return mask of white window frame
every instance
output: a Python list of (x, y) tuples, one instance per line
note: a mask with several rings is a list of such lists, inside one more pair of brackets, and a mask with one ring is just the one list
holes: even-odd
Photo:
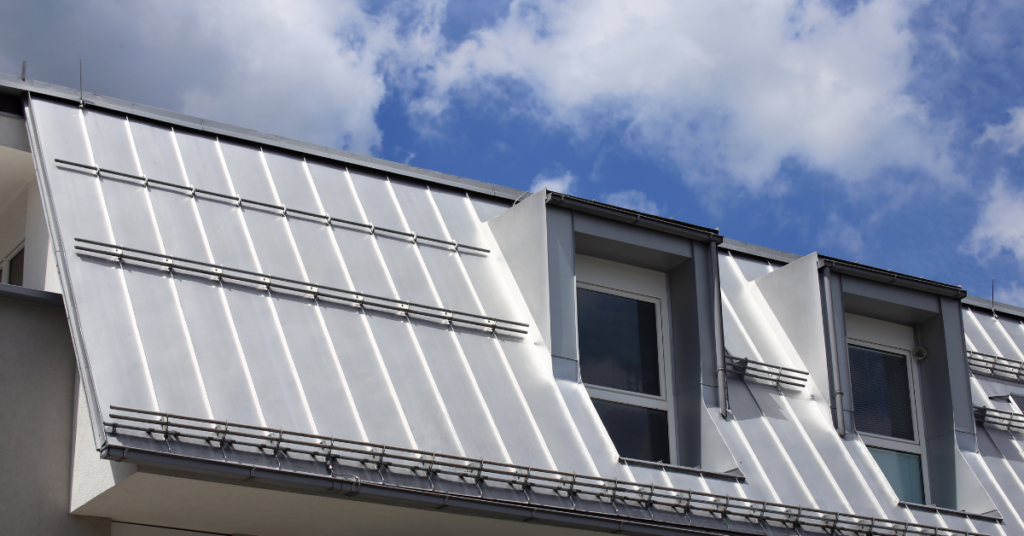
[(576, 255), (576, 288), (594, 291), (655, 304), (659, 370), (659, 384), (660, 396), (583, 383), (591, 398), (662, 411), (666, 412), (668, 421), (670, 464), (677, 464), (677, 450), (675, 413), (671, 395), (671, 379), (670, 322), (667, 306), (668, 302), (667, 274), (656, 271), (583, 255)]
[(10, 272), (10, 268), (9, 264), (10, 260), (25, 249), (25, 240), (21, 240), (9, 253), (0, 260), (0, 283), (6, 284), (9, 282)]
[[(926, 447), (923, 438), (920, 392), (920, 376), (917, 360), (913, 357), (911, 349), (904, 348), (855, 337), (847, 337), (847, 346), (858, 346), (890, 353), (903, 355), (907, 364), (911, 407), (912, 424), (915, 440), (913, 441), (856, 430), (866, 446), (919, 455), (921, 468), (924, 504), (931, 504)], [(854, 405), (854, 416), (857, 409)]]

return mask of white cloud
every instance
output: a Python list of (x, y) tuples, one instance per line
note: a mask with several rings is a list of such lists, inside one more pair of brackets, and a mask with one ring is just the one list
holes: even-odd
[(823, 0), (782, 0), (771, 2), (668, 0), (638, 3), (609, 0), (515, 0), (507, 16), (440, 56), (430, 72), (427, 95), (411, 104), (412, 112), (428, 123), (444, 116), (453, 99), (484, 100), (479, 95), (502, 96), (506, 87), (527, 88), (533, 101), (522, 106), (543, 124), (567, 128), (582, 138), (611, 127), (620, 129), (628, 144), (640, 152), (673, 162), (684, 177), (691, 181), (738, 182), (756, 190), (773, 180), (782, 162), (789, 157), (848, 181), (861, 181), (889, 168), (909, 168), (946, 181), (960, 181), (946, 152), (948, 131), (930, 121), (927, 110), (907, 94), (915, 42), (907, 23), (916, 1), (862, 2), (849, 14), (840, 14)]
[(1024, 287), (1015, 281), (1011, 282), (1008, 286), (997, 280), (996, 282), (995, 299), (1000, 302), (1014, 305), (1024, 307)]
[(528, 191), (536, 192), (542, 188), (561, 193), (570, 194), (573, 190), (574, 185), (577, 179), (570, 171), (557, 176), (549, 176), (543, 173), (536, 175)]
[(438, 25), (437, 2), (394, 3), (375, 14), (368, 13), (360, 0), (251, 0), (148, 2), (125, 3), (114, 0), (92, 0), (55, 6), (48, 2), (26, 2), (12, 7), (16, 13), (0, 20), (0, 49), (8, 53), (0, 61), (7, 71), (19, 52), (29, 58), (28, 76), (78, 87), (77, 58), (83, 57), (85, 89), (288, 137), (370, 154), (381, 147), (382, 135), (375, 116), (389, 89), (386, 79), (389, 65), (419, 60), (423, 50), (433, 55)]
[(1002, 147), (1007, 153), (1016, 155), (1024, 144), (1024, 107), (1018, 107), (1009, 109), (1010, 121), (1003, 125), (992, 125), (986, 124), (985, 133), (974, 143), (981, 143), (990, 141)]
[(979, 217), (961, 250), (984, 260), (989, 259), (1005, 251), (1012, 253), (1020, 263), (1024, 263), (1024, 189), (1017, 188), (1007, 180), (1005, 174), (999, 174), (981, 204)]
[(817, 236), (818, 246), (824, 248), (835, 248), (851, 255), (861, 255), (864, 251), (864, 242), (860, 231), (834, 213), (829, 216), (828, 220)]
[(646, 193), (636, 190), (627, 190), (608, 194), (603, 197), (604, 202), (610, 204), (640, 212), (657, 215), (660, 211), (658, 205), (647, 197)]

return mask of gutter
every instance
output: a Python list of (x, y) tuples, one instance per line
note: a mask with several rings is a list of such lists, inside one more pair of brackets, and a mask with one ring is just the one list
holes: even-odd
[(556, 192), (548, 192), (546, 202), (549, 206), (560, 207), (579, 212), (648, 229), (667, 234), (704, 242), (722, 243), (723, 239), (718, 230), (685, 223), (676, 220), (639, 212), (611, 205)]
[(818, 268), (829, 268), (832, 272), (859, 277), (863, 279), (889, 284), (895, 286), (929, 293), (961, 300), (968, 295), (960, 286), (954, 286), (896, 272), (885, 270), (826, 256), (819, 256)]
[(407, 488), (363, 480), (354, 475), (323, 476), (300, 473), (270, 467), (196, 458), (170, 453), (127, 448), (122, 446), (107, 445), (99, 451), (102, 459), (135, 464), (141, 467), (157, 469), (156, 473), (171, 476), (196, 477), (196, 473), (210, 477), (217, 481), (277, 489), (288, 492), (296, 492), (428, 510), (446, 510), (459, 514), (600, 532), (660, 535), (669, 533), (702, 536), (763, 536), (760, 532), (737, 530), (718, 530), (650, 519), (646, 520), (593, 512), (587, 512), (537, 503), (525, 504), (437, 491), (427, 488)]

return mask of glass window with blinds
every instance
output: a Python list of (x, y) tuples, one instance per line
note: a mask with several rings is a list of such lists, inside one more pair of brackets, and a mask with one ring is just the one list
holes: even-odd
[(851, 341), (848, 350), (854, 412), (854, 424), (876, 462), (901, 502), (925, 504), (925, 476), (922, 469), (923, 450), (919, 437), (912, 363), (907, 353), (886, 350), (866, 344), (856, 344)]

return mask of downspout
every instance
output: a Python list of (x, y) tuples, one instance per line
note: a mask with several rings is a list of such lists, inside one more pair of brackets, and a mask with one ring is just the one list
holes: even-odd
[(718, 262), (717, 243), (709, 240), (710, 252), (710, 268), (712, 275), (712, 285), (714, 320), (714, 331), (716, 359), (718, 379), (718, 401), (722, 417), (728, 419), (728, 394), (726, 378), (726, 367), (724, 349), (723, 324), (719, 267)]
[(832, 380), (835, 391), (835, 403), (837, 419), (837, 430), (840, 437), (845, 437), (845, 421), (841, 375), (839, 370), (838, 349), (836, 338), (836, 331), (830, 275), (830, 268), (826, 266), (823, 273), (827, 321), (831, 359)]

